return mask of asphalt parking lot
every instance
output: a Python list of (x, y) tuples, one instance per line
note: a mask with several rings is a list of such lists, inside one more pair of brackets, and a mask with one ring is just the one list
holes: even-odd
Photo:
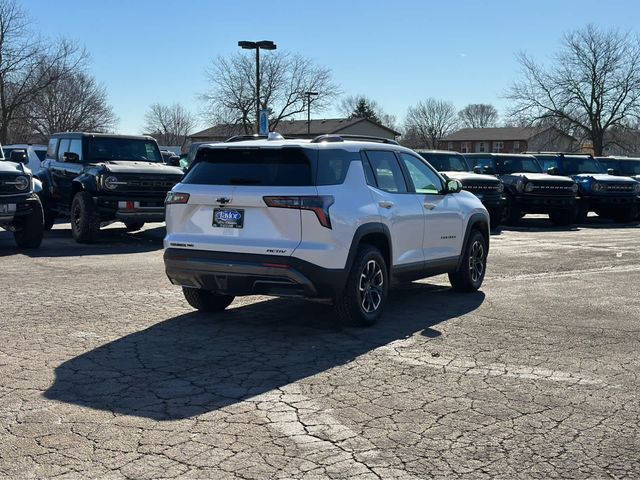
[(161, 224), (130, 235), (116, 225), (108, 228), (100, 245), (80, 246), (71, 241), (68, 223), (59, 225), (46, 235), (41, 249), (25, 255), (16, 251), (10, 234), (0, 230), (0, 476), (15, 478), (283, 478), (418, 479), (435, 477), (554, 478), (636, 478), (640, 476), (640, 293), (640, 226), (626, 227), (595, 220), (573, 229), (551, 228), (546, 220), (526, 217), (524, 227), (493, 234), (487, 278), (481, 292), (467, 295), (450, 292), (445, 277), (436, 277), (394, 292), (382, 322), (371, 329), (347, 328), (335, 323), (331, 310), (323, 305), (258, 297), (239, 299), (221, 315), (195, 314), (163, 274)]

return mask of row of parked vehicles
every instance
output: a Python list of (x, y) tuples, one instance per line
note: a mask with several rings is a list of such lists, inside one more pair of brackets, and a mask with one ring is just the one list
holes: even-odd
[(589, 212), (594, 212), (599, 216), (619, 222), (631, 222), (637, 219), (640, 212), (640, 159), (631, 158), (597, 157), (560, 153), (508, 154), (478, 153), (463, 155), (455, 152), (417, 151), (444, 175), (459, 179), (465, 188), (480, 198), (491, 214), (493, 227), (499, 224), (517, 225), (525, 214), (548, 214), (551, 221), (558, 226), (584, 222)]
[(302, 297), (336, 305), (339, 316), (354, 324), (370, 325), (379, 318), (391, 285), (447, 272), (453, 288), (473, 292), (481, 286), (486, 269), (490, 227), (505, 222), (515, 225), (526, 213), (547, 213), (554, 224), (565, 225), (584, 219), (590, 212), (625, 223), (637, 217), (640, 195), (640, 160), (551, 153), (521, 154), (462, 154), (445, 151), (412, 151), (388, 139), (327, 135), (309, 141), (287, 140), (274, 133), (266, 137), (236, 137), (217, 144), (194, 145), (181, 168), (164, 163), (156, 141), (152, 137), (78, 133), (53, 134), (35, 173), (28, 168), (35, 163), (26, 148), (13, 148), (0, 166), (0, 226), (13, 232), (19, 247), (39, 247), (43, 234), (59, 218), (70, 220), (73, 238), (85, 244), (97, 240), (101, 226), (118, 220), (130, 230), (140, 229), (146, 222), (167, 220), (164, 261), (168, 278), (182, 287), (186, 299), (196, 310), (223, 311), (236, 296), (257, 294)]

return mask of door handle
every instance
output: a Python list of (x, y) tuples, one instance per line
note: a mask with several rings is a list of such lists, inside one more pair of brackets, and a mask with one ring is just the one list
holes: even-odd
[(394, 206), (394, 202), (388, 201), (381, 201), (378, 203), (381, 208), (390, 209)]
[(438, 204), (426, 202), (422, 204), (426, 209), (433, 210), (437, 205)]

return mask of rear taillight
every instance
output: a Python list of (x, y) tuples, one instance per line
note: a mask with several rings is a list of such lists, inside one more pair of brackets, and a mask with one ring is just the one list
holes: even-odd
[(265, 196), (263, 199), (268, 207), (285, 208), (313, 211), (317, 217), (321, 225), (327, 228), (332, 228), (329, 212), (329, 208), (334, 202), (334, 196)]
[(187, 204), (190, 196), (188, 193), (173, 192), (169, 191), (167, 195), (165, 201), (165, 205), (176, 204)]

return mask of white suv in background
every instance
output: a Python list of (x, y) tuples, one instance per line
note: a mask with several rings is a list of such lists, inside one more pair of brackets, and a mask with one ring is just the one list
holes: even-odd
[(182, 286), (187, 301), (197, 310), (222, 311), (238, 296), (256, 294), (309, 298), (334, 303), (342, 319), (361, 325), (373, 324), (382, 312), (390, 285), (448, 272), (452, 286), (458, 290), (475, 291), (482, 285), (489, 246), (489, 214), (474, 194), (462, 190), (458, 180), (447, 181), (420, 156), (390, 140), (329, 135), (310, 140), (285, 140), (277, 134), (272, 138), (201, 146), (193, 163), (182, 180), (166, 197), (165, 268), (171, 282)]
[(47, 145), (25, 144), (14, 144), (10, 145), (7, 145), (3, 147), (6, 159), (10, 157), (11, 151), (16, 150), (25, 150), (27, 157), (27, 161), (25, 163), (34, 174), (40, 169), (41, 162), (45, 160), (47, 149)]

